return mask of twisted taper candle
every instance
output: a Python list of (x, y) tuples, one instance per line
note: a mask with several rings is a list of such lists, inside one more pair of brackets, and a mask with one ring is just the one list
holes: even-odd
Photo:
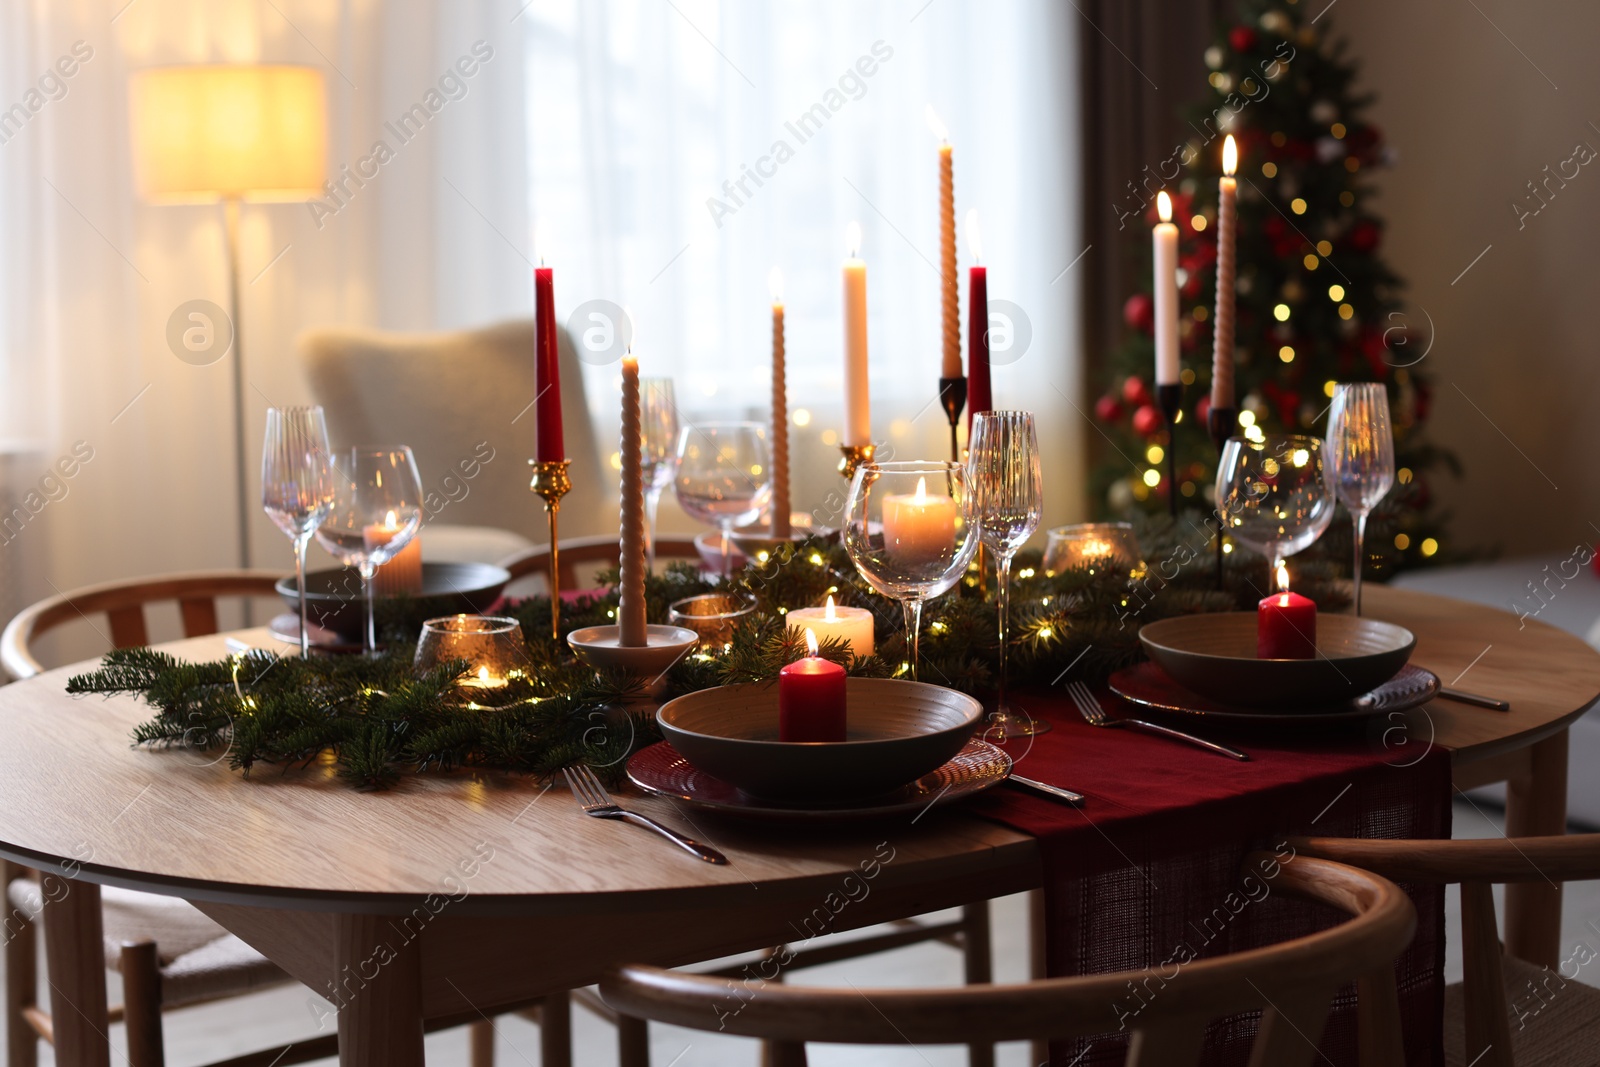
[(618, 610), (618, 646), (632, 648), (645, 647), (648, 643), (645, 597), (645, 570), (646, 566), (644, 504), (641, 459), (641, 423), (639, 373), (637, 360), (629, 354), (622, 362), (621, 462), (620, 600)]
[(772, 310), (772, 459), (773, 465), (771, 533), (774, 538), (787, 539), (791, 537), (791, 515), (789, 449), (787, 422), (784, 305), (775, 299)]
[(1219, 199), (1217, 217), (1217, 265), (1211, 405), (1213, 411), (1232, 409), (1235, 405), (1234, 364), (1235, 337), (1236, 213), (1237, 181), (1232, 175), (1236, 166), (1236, 147), (1230, 134), (1224, 146), (1224, 175), (1219, 181)]
[(953, 154), (950, 144), (944, 143), (939, 147), (940, 185), (940, 267), (942, 283), (942, 377), (961, 377), (961, 331), (958, 284), (955, 213), (953, 190)]

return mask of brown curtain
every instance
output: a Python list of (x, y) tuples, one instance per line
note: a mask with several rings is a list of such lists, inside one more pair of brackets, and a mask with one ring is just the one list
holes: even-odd
[(1090, 397), (1100, 389), (1107, 354), (1122, 335), (1121, 305), (1137, 284), (1132, 232), (1146, 233), (1142, 215), (1124, 215), (1132, 204), (1129, 183), (1135, 188), (1154, 176), (1176, 146), (1192, 135), (1179, 113), (1205, 93), (1207, 71), (1203, 56), (1223, 10), (1233, 10), (1229, 0), (1074, 0), (1079, 16), (1084, 238), (1092, 248), (1077, 281), (1083, 288), (1085, 370)]

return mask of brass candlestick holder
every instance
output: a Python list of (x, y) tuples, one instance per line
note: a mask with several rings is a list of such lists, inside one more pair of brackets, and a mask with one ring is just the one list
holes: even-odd
[(951, 463), (961, 463), (958, 441), (958, 430), (961, 414), (965, 406), (967, 397), (967, 380), (964, 376), (940, 377), (939, 400), (947, 416), (950, 429)]
[(530, 488), (544, 500), (548, 517), (550, 544), (549, 580), (551, 603), (551, 634), (553, 640), (559, 641), (560, 597), (559, 563), (558, 516), (561, 498), (570, 491), (569, 460), (547, 461), (528, 460), (534, 471)]
[(870, 443), (865, 445), (841, 445), (842, 458), (837, 469), (848, 480), (853, 480), (855, 473), (862, 465), (872, 462), (875, 452), (875, 445)]

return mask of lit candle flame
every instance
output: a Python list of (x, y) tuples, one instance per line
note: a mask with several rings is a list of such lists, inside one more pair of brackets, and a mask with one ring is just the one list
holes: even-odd
[(916, 491), (912, 502), (916, 505), (921, 506), (927, 503), (926, 481), (925, 477), (919, 477)]
[(1289, 575), (1285, 563), (1281, 560), (1277, 563), (1276, 572), (1276, 578), (1278, 590), (1281, 594), (1288, 594), (1290, 587)]
[(477, 676), (480, 681), (488, 682), (489, 678), (489, 669), (485, 666), (480, 666), (478, 669)]
[(859, 223), (853, 221), (846, 227), (846, 242), (850, 258), (857, 258), (860, 249), (862, 233)]
[(836, 622), (838, 619), (834, 598), (830, 595), (827, 599), (826, 603), (824, 620), (828, 622)]
[(805, 630), (808, 653), (809, 657), (814, 657), (818, 656), (819, 647), (817, 638), (814, 631), (807, 627)]
[(1171, 200), (1167, 192), (1163, 190), (1158, 192), (1157, 201), (1158, 214), (1161, 222), (1165, 223), (1171, 221), (1172, 213), (1172, 207)]
[(385, 525), (386, 531), (394, 531), (398, 529), (397, 514), (393, 509), (386, 512)]
[(783, 279), (780, 269), (774, 265), (769, 274), (769, 288), (774, 304), (782, 304)]
[(975, 261), (981, 261), (982, 255), (981, 234), (978, 219), (977, 209), (973, 208), (969, 210), (965, 218), (965, 230), (969, 246)]
[(948, 130), (930, 103), (925, 107), (925, 117), (929, 130), (943, 143), (949, 143)]
[(1222, 164), (1224, 175), (1233, 176), (1237, 168), (1237, 147), (1233, 136), (1230, 134), (1225, 137), (1222, 154)]

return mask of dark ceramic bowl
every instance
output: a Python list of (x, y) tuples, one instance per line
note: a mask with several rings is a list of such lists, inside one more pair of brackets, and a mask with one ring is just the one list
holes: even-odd
[(1415, 646), (1415, 635), (1393, 623), (1344, 615), (1319, 614), (1317, 621), (1317, 657), (1313, 659), (1261, 659), (1257, 657), (1257, 615), (1252, 611), (1181, 616), (1147, 624), (1138, 633), (1146, 654), (1180, 685), (1225, 705), (1249, 707), (1335, 704), (1370, 691), (1393, 678), (1405, 666)]
[[(471, 614), (482, 613), (495, 602), (510, 579), (509, 571), (497, 566), (479, 563), (423, 562), (422, 592), (413, 599), (420, 611), (428, 615)], [(362, 583), (359, 573), (352, 567), (308, 572), (306, 580), (308, 595), (307, 611), (310, 623), (330, 631), (347, 640), (360, 641), (364, 632), (365, 614)], [(298, 618), (299, 598), (295, 576), (289, 575), (279, 580), (274, 588)]]
[(847, 740), (833, 743), (799, 743), (778, 741), (778, 686), (770, 683), (744, 683), (695, 692), (669, 701), (656, 712), (663, 736), (691, 765), (756, 797), (786, 802), (835, 803), (881, 796), (914, 781), (946, 763), (959, 752), (982, 720), (983, 706), (971, 696), (936, 685), (901, 680), (851, 678), (847, 680)]

